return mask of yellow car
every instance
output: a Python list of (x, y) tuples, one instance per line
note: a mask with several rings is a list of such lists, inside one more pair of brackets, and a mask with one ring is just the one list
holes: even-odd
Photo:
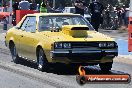
[(118, 55), (118, 47), (116, 42), (111, 38), (106, 35), (100, 33), (95, 31), (94, 30), (90, 23), (83, 17), (81, 15), (68, 13), (37, 13), (33, 14), (29, 14), (24, 17), (23, 18), (16, 26), (8, 30), (5, 37), (5, 42), (6, 46), (10, 49), (13, 61), (16, 63), (19, 61), (19, 57), (21, 57), (32, 61), (36, 61), (38, 66), (38, 69), (42, 71), (46, 69), (48, 69), (49, 64), (52, 63), (63, 63), (67, 65), (75, 66), (84, 65), (84, 66), (92, 64), (99, 64), (102, 71), (107, 71), (111, 70), (113, 61), (113, 58)]

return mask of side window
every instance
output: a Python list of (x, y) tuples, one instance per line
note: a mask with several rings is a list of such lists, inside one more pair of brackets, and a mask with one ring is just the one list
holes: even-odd
[(21, 29), (24, 30), (25, 30), (27, 26), (27, 22), (29, 21), (29, 17), (26, 17), (24, 21), (21, 26)]
[(26, 17), (26, 19), (24, 21), (21, 26), (21, 29), (26, 31), (29, 32), (35, 32), (36, 30), (36, 17), (33, 17), (29, 16), (31, 17)]
[(25, 30), (25, 31), (30, 32), (35, 32), (36, 30), (36, 17), (29, 17), (29, 21), (27, 22), (27, 26)]

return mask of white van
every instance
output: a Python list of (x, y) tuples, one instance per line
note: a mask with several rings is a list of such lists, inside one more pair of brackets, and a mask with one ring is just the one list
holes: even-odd
[[(63, 13), (75, 13), (75, 7), (65, 7), (63, 11)], [(87, 8), (84, 13), (84, 17), (88, 20), (90, 21), (91, 17), (89, 13), (88, 12), (88, 8)]]

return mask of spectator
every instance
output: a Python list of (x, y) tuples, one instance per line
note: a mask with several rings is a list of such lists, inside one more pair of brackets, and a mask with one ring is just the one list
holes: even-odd
[(35, 0), (31, 0), (30, 6), (30, 10), (36, 10), (37, 8), (37, 3), (36, 5)]
[(118, 19), (119, 25), (120, 27), (122, 23), (122, 14), (121, 16), (122, 13), (121, 8), (118, 6), (116, 7)]
[(86, 5), (84, 1), (82, 0), (76, 0), (75, 5), (75, 14), (79, 14), (83, 16), (84, 16), (84, 9), (86, 8), (85, 4)]
[(21, 2), (19, 2), (19, 6), (18, 6), (20, 10), (30, 10), (30, 3), (29, 2), (25, 0), (21, 0)]
[(7, 17), (2, 18), (4, 19), (3, 22), (3, 30), (7, 30), (7, 26), (8, 22), (6, 18)]
[(18, 0), (15, 0), (13, 6), (12, 5), (13, 9), (13, 20), (12, 21), (13, 25), (17, 25), (15, 24), (16, 18), (16, 10), (20, 10), (18, 8), (19, 4)]
[(105, 11), (106, 21), (107, 24), (106, 25), (107, 29), (110, 25), (109, 26), (110, 22), (110, 18), (111, 20), (110, 13), (110, 9), (108, 5)]
[(14, 12), (19, 9), (18, 8), (19, 3), (18, 0), (15, 0), (13, 6), (12, 5), (13, 9)]
[(98, 31), (98, 29), (101, 23), (101, 16), (104, 9), (103, 5), (98, 1), (100, 0), (95, 0), (97, 1), (93, 1), (90, 5), (89, 8), (92, 15), (91, 18), (91, 23), (95, 30)]
[(125, 5), (123, 5), (122, 12), (122, 19), (123, 25), (127, 25), (126, 18), (126, 9)]
[(40, 13), (47, 13), (47, 0), (43, 0), (40, 7)]
[(53, 12), (54, 12), (54, 9), (50, 7), (52, 6), (49, 5), (49, 2), (47, 2), (46, 8), (47, 6), (47, 11), (48, 13)]

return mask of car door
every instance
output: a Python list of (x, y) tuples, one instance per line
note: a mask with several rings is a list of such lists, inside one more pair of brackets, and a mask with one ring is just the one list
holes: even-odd
[(32, 57), (34, 56), (36, 48), (35, 47), (35, 40), (36, 26), (36, 17), (34, 16), (30, 16), (28, 17), (27, 17), (21, 28), (23, 29), (23, 32), (21, 36), (19, 45), (20, 47), (20, 52), (22, 57), (25, 57), (31, 60), (34, 59)]

